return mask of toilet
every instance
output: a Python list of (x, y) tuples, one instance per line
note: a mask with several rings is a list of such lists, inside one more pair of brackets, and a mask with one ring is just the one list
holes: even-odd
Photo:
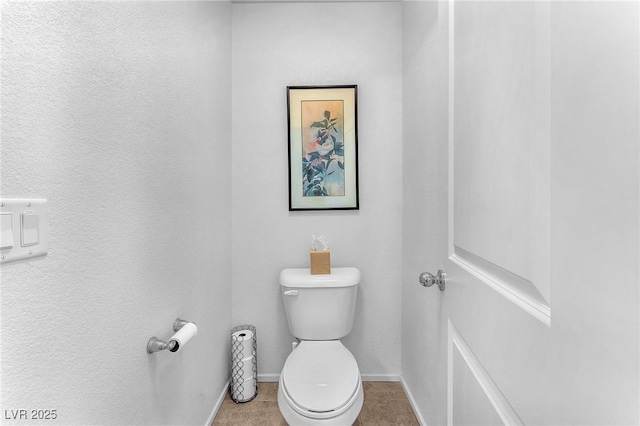
[(356, 267), (332, 268), (330, 275), (311, 275), (309, 269), (284, 269), (280, 275), (280, 288), (290, 331), (300, 342), (287, 358), (280, 377), (278, 391), (278, 405), (283, 416), (290, 425), (352, 425), (358, 416), (363, 404), (364, 394), (358, 365), (354, 357), (340, 340), (350, 333), (353, 324), (360, 272)]

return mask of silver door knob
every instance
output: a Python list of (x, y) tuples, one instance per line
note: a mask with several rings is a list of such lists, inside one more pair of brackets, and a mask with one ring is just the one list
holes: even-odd
[(420, 274), (419, 279), (420, 283), (426, 287), (430, 287), (435, 284), (439, 287), (440, 291), (444, 291), (445, 289), (446, 276), (445, 272), (440, 268), (435, 276), (428, 272), (424, 272)]

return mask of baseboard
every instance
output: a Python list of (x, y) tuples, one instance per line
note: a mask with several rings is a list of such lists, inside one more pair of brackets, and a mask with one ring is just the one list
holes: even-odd
[(366, 382), (369, 381), (392, 382), (396, 382), (400, 381), (400, 376), (396, 375), (376, 374), (368, 374), (364, 373), (366, 374), (361, 374), (362, 381)]
[[(397, 382), (401, 381), (401, 377), (397, 375), (375, 374), (361, 374), (362, 381), (374, 381), (393, 382)], [(278, 374), (258, 374), (258, 382), (278, 382), (280, 375)]]
[(403, 377), (400, 375), (400, 381), (404, 390), (404, 391), (408, 398), (415, 415), (419, 422), (421, 426), (428, 426), (424, 419), (410, 390)]
[(258, 382), (279, 382), (279, 380), (280, 374), (258, 374)]
[(210, 426), (213, 422), (227, 394), (230, 385), (230, 381), (231, 380), (227, 381), (222, 390), (219, 397), (214, 406), (206, 424), (203, 426)]

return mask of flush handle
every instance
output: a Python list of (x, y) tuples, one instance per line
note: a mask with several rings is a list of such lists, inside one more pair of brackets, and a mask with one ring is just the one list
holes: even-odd
[(419, 280), (422, 285), (426, 287), (430, 287), (435, 284), (437, 284), (441, 292), (445, 290), (446, 273), (440, 268), (435, 276), (428, 272), (424, 272), (419, 275)]
[(284, 293), (285, 296), (297, 296), (298, 294), (298, 290), (286, 290)]

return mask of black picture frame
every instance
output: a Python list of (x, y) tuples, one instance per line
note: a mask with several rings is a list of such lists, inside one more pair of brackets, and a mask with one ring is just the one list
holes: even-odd
[(287, 86), (288, 161), (289, 177), (289, 211), (308, 210), (359, 210), (358, 150), (357, 85), (333, 85), (331, 86)]

